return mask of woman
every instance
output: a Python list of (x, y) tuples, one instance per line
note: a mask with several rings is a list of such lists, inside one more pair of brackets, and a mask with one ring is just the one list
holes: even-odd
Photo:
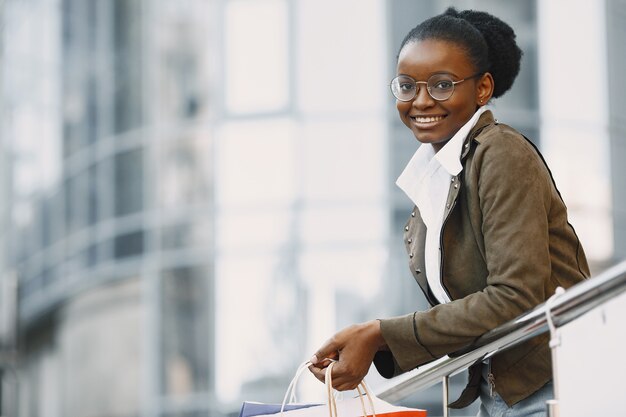
[[(396, 182), (416, 205), (405, 227), (405, 242), (412, 274), (432, 306), (429, 310), (350, 326), (333, 336), (312, 357), (311, 370), (321, 381), (329, 358), (338, 360), (333, 369), (333, 384), (338, 390), (353, 389), (366, 374), (372, 362), (383, 376), (392, 377), (466, 346), (482, 334), (520, 315), (550, 297), (558, 286), (569, 287), (589, 276), (588, 265), (578, 238), (568, 222), (566, 208), (542, 158), (532, 144), (512, 128), (498, 123), (484, 105), (508, 91), (518, 73), (522, 54), (508, 25), (490, 14), (470, 10), (459, 12), (451, 8), (442, 14), (422, 22), (405, 37), (398, 55), (397, 74), (391, 85), (400, 118), (422, 144)], [(546, 334), (494, 356), (491, 360), (477, 363), (470, 368), (468, 385), (459, 399), (450, 407), (466, 407), (480, 395), (482, 403), (479, 415), (487, 416), (506, 411), (511, 416), (545, 415), (545, 400), (552, 397), (550, 353)]]

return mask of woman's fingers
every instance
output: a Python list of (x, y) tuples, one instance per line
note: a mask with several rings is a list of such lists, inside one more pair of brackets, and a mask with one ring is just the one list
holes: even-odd
[(308, 368), (315, 377), (322, 382), (325, 382), (325, 374), (326, 370), (323, 368), (313, 365), (312, 365)]
[(321, 367), (326, 367), (330, 361), (329, 359), (334, 359), (338, 358), (338, 351), (341, 347), (336, 341), (334, 337), (325, 342), (320, 349), (319, 348), (311, 358), (310, 361), (313, 365), (326, 364)]
[[(339, 391), (354, 390), (360, 383), (364, 377), (356, 377), (352, 374), (344, 374), (337, 372), (333, 367), (332, 374), (332, 382), (333, 388)], [(310, 366), (309, 369), (318, 380), (323, 383), (325, 382), (326, 370), (325, 368), (319, 368), (314, 366)]]
[(333, 369), (333, 388), (340, 390), (354, 389), (360, 383), (367, 373), (377, 350), (386, 346), (380, 332), (380, 323), (376, 320), (369, 322), (350, 326), (340, 331), (324, 343), (315, 353), (311, 359), (313, 365), (309, 368), (319, 381), (323, 382), (325, 378), (324, 373), (331, 359), (337, 361)]

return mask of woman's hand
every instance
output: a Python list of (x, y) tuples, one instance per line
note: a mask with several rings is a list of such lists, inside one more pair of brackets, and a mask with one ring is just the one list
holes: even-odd
[(312, 364), (308, 369), (323, 383), (325, 379), (325, 369), (332, 359), (337, 361), (332, 370), (333, 388), (342, 391), (356, 388), (368, 372), (376, 352), (387, 348), (386, 343), (383, 338), (380, 329), (380, 323), (377, 319), (364, 323), (350, 326), (340, 331), (327, 341), (323, 345), (313, 356), (310, 360)]

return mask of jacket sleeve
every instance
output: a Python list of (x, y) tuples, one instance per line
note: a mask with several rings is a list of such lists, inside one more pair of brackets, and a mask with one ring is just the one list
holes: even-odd
[(413, 313), (405, 316), (381, 320), (381, 331), (399, 368), (406, 371), (465, 346), (484, 333), (518, 316), (546, 299), (545, 288), (551, 274), (551, 263), (549, 243), (549, 215), (555, 190), (548, 170), (533, 148), (519, 134), (507, 133), (486, 139), (477, 146), (469, 168), (465, 174), (473, 177), (467, 179), (467, 184), (471, 184), (468, 192), (477, 194), (481, 221), (475, 233), (481, 234), (484, 242), (484, 256), (488, 273), (484, 289), (448, 303), (436, 306), (427, 311)]

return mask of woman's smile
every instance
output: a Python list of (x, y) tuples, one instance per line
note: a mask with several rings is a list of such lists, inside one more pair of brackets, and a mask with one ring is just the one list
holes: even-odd
[(444, 115), (418, 115), (414, 116), (409, 116), (416, 128), (421, 129), (429, 129), (433, 128), (447, 116)]

